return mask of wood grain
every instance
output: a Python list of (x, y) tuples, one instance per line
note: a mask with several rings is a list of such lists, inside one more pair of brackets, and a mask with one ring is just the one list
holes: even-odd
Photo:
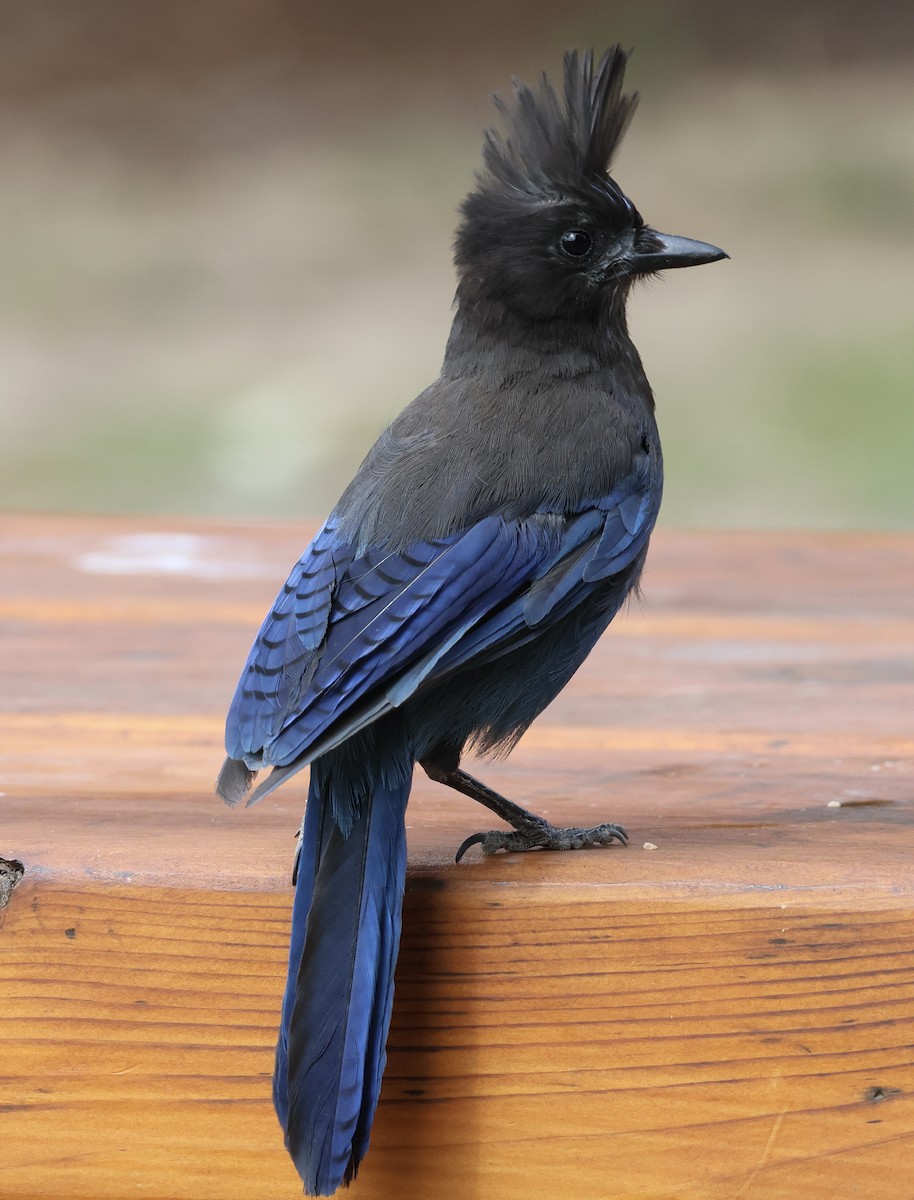
[[(646, 604), (618, 621), (574, 681), (507, 762), (478, 768), (487, 781), (559, 821), (621, 820), (633, 835), (630, 849), (452, 862), (453, 850), (483, 815), (473, 803), (417, 778), (410, 810), (410, 869), (389, 1063), (370, 1154), (350, 1195), (370, 1198), (753, 1198), (914, 1195), (914, 537), (659, 534), (645, 582)], [(224, 1199), (299, 1195), (269, 1103), (269, 1081), (291, 899), (287, 876), (305, 788), (298, 780), (246, 813), (225, 810), (212, 798), (224, 710), (251, 636), (305, 535), (289, 527), (15, 516), (1, 521), (0, 856), (26, 865), (0, 921), (0, 1197)]]

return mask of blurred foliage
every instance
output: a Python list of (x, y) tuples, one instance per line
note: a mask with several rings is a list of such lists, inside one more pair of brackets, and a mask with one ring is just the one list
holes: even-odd
[(630, 82), (642, 90), (641, 108), (617, 163), (617, 176), (652, 223), (726, 246), (732, 262), (674, 275), (633, 295), (630, 321), (657, 395), (668, 468), (667, 524), (913, 527), (910, 459), (914, 438), (914, 309), (909, 278), (914, 220), (914, 8), (894, 3), (731, 6), (712, 0), (638, 5), (503, 3), (356, 5), (328, 14), (291, 1), (39, 0), (0, 8), (0, 122), (7, 162), (0, 204), (0, 506), (253, 515), (320, 515), (329, 508), (380, 427), (437, 373), (450, 319), (453, 277), (449, 259), (456, 205), (471, 183), (492, 89), (556, 64), (567, 45), (636, 44)]

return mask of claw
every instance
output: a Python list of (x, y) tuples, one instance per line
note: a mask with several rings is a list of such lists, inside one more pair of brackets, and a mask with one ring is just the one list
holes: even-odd
[(629, 840), (627, 832), (623, 827), (613, 824), (608, 824), (598, 828), (602, 838), (607, 838), (605, 844), (610, 844), (614, 839), (619, 841), (623, 846), (627, 845)]
[(487, 836), (485, 833), (480, 832), (466, 838), (457, 851), (455, 858), (455, 862), (459, 863), (467, 851), (474, 845), (481, 844), (485, 841)]

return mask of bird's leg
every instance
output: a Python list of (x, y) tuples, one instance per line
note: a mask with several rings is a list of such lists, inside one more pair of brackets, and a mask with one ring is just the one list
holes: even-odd
[(575, 827), (563, 828), (554, 826), (542, 818), (527, 811), (488, 787), (455, 765), (446, 767), (437, 761), (425, 760), (420, 763), (430, 779), (444, 784), (481, 803), (514, 828), (514, 832), (496, 830), (476, 833), (465, 840), (457, 851), (456, 858), (458, 862), (472, 845), (480, 845), (485, 855), (491, 855), (502, 849), (511, 852), (517, 852), (540, 848), (550, 850), (570, 850), (609, 844), (615, 840), (627, 845), (627, 834), (622, 827), (610, 822), (588, 829)]

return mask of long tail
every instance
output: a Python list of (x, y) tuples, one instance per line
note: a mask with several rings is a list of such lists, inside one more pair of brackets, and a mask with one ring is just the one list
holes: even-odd
[(329, 1195), (353, 1178), (366, 1151), (386, 1060), (386, 1043), (393, 998), (393, 978), (399, 943), (406, 856), (404, 816), (411, 783), (411, 771), (393, 771), (394, 779), (376, 779), (369, 804), (363, 804), (348, 836), (344, 837), (332, 815), (331, 798), (320, 793), (313, 771), (303, 830), (293, 911), (289, 969), (276, 1054), (274, 1101), (288, 1149), (309, 1195)]

